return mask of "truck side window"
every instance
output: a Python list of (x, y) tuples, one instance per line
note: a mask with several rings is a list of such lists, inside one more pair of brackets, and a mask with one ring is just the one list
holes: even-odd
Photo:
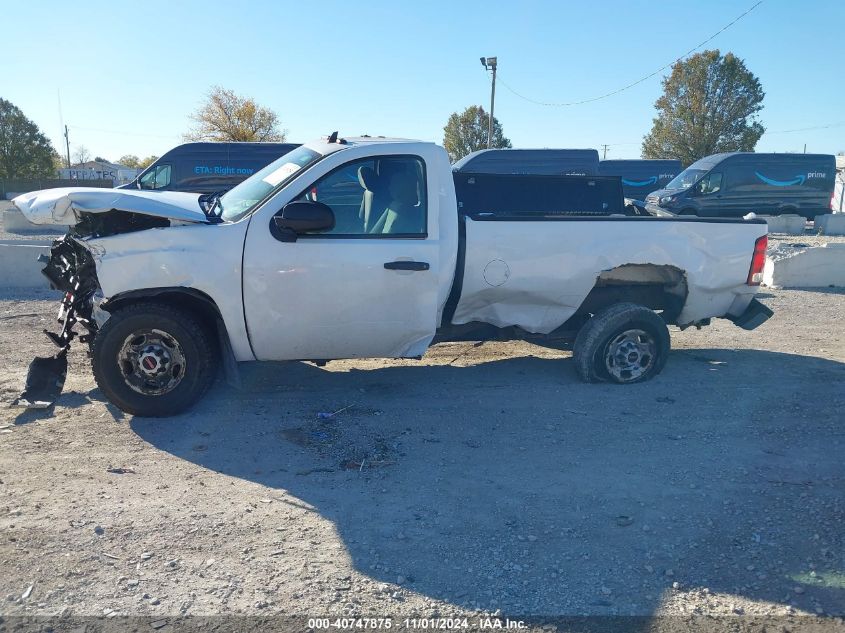
[(161, 189), (166, 187), (170, 184), (171, 176), (171, 165), (167, 164), (162, 164), (154, 167), (144, 174), (140, 180), (140, 189)]
[(341, 236), (398, 237), (407, 238), (425, 237), (427, 216), (425, 169), (421, 158), (405, 156), (383, 156), (350, 162), (336, 169), (309, 186), (297, 199), (322, 202), (332, 208), (335, 215), (335, 229), (319, 233), (320, 237)]
[(698, 187), (700, 193), (704, 195), (715, 193), (721, 189), (722, 181), (722, 174), (718, 172), (711, 172), (700, 181)]

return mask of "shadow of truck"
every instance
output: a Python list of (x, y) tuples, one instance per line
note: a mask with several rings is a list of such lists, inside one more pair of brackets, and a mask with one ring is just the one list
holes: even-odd
[[(262, 364), (246, 368), (242, 392), (221, 386), (191, 414), (164, 420), (132, 418), (131, 429), (153, 446), (208, 469), (268, 487), (300, 511), (312, 511), (333, 522), (357, 571), (390, 584), (403, 579), (413, 591), (455, 603), (520, 615), (597, 614), (652, 614), (677, 586), (684, 590), (706, 587), (712, 595), (725, 594), (838, 614), (845, 613), (845, 552), (842, 527), (845, 516), (842, 407), (845, 396), (845, 364), (812, 357), (753, 350), (702, 349), (673, 351), (666, 373), (647, 383), (622, 387), (577, 383), (568, 360), (531, 357), (509, 358), (462, 367), (449, 365), (391, 366), (367, 370), (327, 371), (308, 364)], [(315, 413), (332, 411), (354, 405), (329, 419), (318, 420)]]

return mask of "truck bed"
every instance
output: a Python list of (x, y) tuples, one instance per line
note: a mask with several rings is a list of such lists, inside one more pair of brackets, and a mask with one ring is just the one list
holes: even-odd
[(501, 328), (515, 326), (528, 332), (546, 334), (560, 327), (581, 308), (595, 286), (605, 284), (642, 285), (673, 284), (680, 297), (679, 311), (669, 321), (684, 326), (711, 318), (741, 314), (753, 298), (757, 288), (745, 284), (756, 240), (768, 232), (765, 221), (706, 218), (675, 218), (603, 216), (598, 217), (510, 215), (478, 213), (461, 216), (457, 274), (442, 322), (454, 325), (482, 322)]

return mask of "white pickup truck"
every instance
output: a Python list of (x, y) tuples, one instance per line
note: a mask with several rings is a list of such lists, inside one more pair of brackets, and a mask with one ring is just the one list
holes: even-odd
[(69, 234), (55, 243), (44, 273), (65, 295), (59, 315), (61, 332), (48, 334), (61, 349), (55, 357), (34, 360), (20, 406), (47, 406), (60, 393), (66, 370), (66, 354), (78, 323), (87, 330), (80, 339), (91, 343), (94, 377), (105, 396), (124, 411), (145, 416), (167, 416), (187, 408), (206, 391), (221, 365), (235, 379), (239, 361), (327, 360), (366, 357), (420, 357), (434, 341), (483, 339), (574, 340), (574, 366), (583, 380), (629, 383), (650, 379), (663, 369), (669, 350), (668, 324), (699, 327), (720, 316), (750, 330), (771, 317), (771, 311), (754, 299), (764, 267), (767, 228), (765, 221), (631, 216), (595, 196), (616, 182), (601, 178), (496, 176), (453, 172), (445, 151), (433, 143), (379, 138), (338, 139), (336, 134), (295, 149), (221, 196), (103, 189), (53, 189), (22, 195), (12, 202), (34, 223), (72, 224)]

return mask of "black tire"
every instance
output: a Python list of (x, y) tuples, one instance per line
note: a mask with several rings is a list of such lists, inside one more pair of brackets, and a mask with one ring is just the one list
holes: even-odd
[(680, 211), (679, 215), (681, 215), (698, 216), (699, 214), (697, 210), (693, 208), (685, 208)]
[[(635, 303), (619, 303), (608, 307), (594, 315), (579, 331), (573, 347), (573, 356), (578, 376), (586, 382), (604, 381), (619, 384), (626, 384), (646, 381), (657, 375), (665, 366), (670, 348), (670, 338), (668, 330), (662, 318), (649, 308)], [(629, 359), (636, 354), (637, 362), (632, 361), (627, 365), (619, 362), (620, 354)], [(630, 349), (629, 355), (625, 355), (625, 349)], [(614, 348), (617, 354), (611, 354)], [(626, 370), (627, 366), (635, 369)], [(642, 336), (634, 333), (641, 332)]]
[[(165, 417), (181, 412), (196, 402), (208, 388), (215, 377), (217, 365), (215, 339), (211, 330), (191, 313), (161, 303), (145, 302), (130, 305), (116, 310), (99, 330), (93, 344), (92, 363), (95, 380), (106, 397), (123, 411), (135, 415), (153, 417)], [(150, 376), (150, 365), (154, 365), (156, 373)], [(147, 364), (146, 368), (141, 367), (142, 362)]]

